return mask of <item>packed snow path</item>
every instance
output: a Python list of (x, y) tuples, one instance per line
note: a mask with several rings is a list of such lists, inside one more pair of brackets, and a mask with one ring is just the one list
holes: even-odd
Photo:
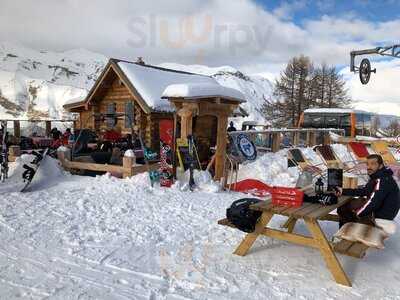
[[(235, 200), (245, 195), (223, 192), (205, 192), (213, 190), (212, 185), (203, 184), (203, 191), (193, 193), (172, 189), (150, 188), (145, 174), (121, 181), (108, 176), (94, 178), (71, 176), (55, 172), (51, 167), (46, 167), (41, 172), (49, 171), (53, 173), (51, 182), (42, 184), (38, 191), (24, 194), (0, 190), (0, 299), (241, 299), (399, 299), (400, 240), (398, 233), (386, 242), (386, 249), (380, 252), (372, 251), (362, 260), (338, 256), (353, 284), (353, 289), (335, 284), (318, 251), (267, 238), (260, 238), (245, 258), (231, 254), (243, 237), (242, 232), (217, 225), (217, 220), (224, 217), (226, 208)], [(331, 235), (336, 231), (338, 224), (323, 222), (323, 229)], [(300, 233), (307, 234), (304, 224), (300, 223), (295, 230)], [(279, 226), (283, 220), (278, 218), (273, 220), (274, 226)]]

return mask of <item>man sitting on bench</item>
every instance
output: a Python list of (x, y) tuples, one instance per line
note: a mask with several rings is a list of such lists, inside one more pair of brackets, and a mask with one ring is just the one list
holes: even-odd
[(370, 178), (365, 187), (357, 189), (347, 189), (337, 188), (337, 196), (345, 195), (359, 197), (352, 200), (337, 210), (340, 219), (339, 226), (340, 227), (349, 222), (361, 223), (374, 226), (375, 224), (374, 218), (380, 219), (393, 220), (396, 216), (400, 208), (400, 199), (399, 188), (396, 182), (392, 177), (393, 173), (391, 169), (385, 167), (381, 156), (376, 154), (372, 154), (367, 157), (367, 172)]

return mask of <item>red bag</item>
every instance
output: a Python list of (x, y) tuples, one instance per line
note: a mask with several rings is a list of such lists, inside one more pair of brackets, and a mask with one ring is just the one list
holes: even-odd
[(296, 188), (278, 187), (273, 187), (272, 190), (272, 204), (275, 205), (282, 206), (299, 207), (303, 204), (304, 192)]

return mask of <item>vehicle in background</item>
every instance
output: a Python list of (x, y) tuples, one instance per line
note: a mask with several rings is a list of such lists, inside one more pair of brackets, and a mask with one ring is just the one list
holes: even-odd
[(253, 130), (266, 130), (272, 127), (271, 126), (271, 125), (267, 123), (268, 124), (261, 124), (254, 121), (246, 121), (242, 123), (242, 131)]
[(374, 136), (376, 133), (377, 122), (375, 121), (378, 115), (366, 111), (351, 109), (329, 108), (317, 108), (313, 109), (308, 109), (303, 112), (300, 118), (298, 126), (301, 128), (327, 128), (344, 129), (345, 132), (345, 136), (351, 137), (360, 136)]

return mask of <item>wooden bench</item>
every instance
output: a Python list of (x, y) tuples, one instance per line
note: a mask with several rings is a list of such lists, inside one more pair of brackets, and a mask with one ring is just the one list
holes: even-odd
[[(368, 247), (360, 243), (356, 242), (341, 241), (335, 243), (329, 242), (318, 223), (320, 221), (338, 221), (338, 216), (330, 213), (334, 210), (350, 201), (350, 197), (342, 196), (336, 205), (324, 206), (319, 204), (305, 203), (300, 207), (290, 207), (273, 205), (270, 200), (263, 201), (259, 203), (252, 205), (251, 209), (261, 211), (262, 213), (253, 233), (248, 233), (234, 252), (235, 255), (245, 256), (260, 235), (281, 240), (308, 247), (319, 249), (324, 259), (329, 270), (337, 283), (351, 287), (351, 283), (344, 271), (337, 258), (335, 252), (357, 258), (363, 258)], [(287, 231), (269, 228), (267, 226), (270, 221), (275, 214), (289, 217), (283, 226)], [(312, 236), (307, 236), (299, 234), (293, 233), (296, 222), (300, 219), (304, 220)], [(237, 228), (226, 219), (218, 220), (218, 224), (235, 228)]]

